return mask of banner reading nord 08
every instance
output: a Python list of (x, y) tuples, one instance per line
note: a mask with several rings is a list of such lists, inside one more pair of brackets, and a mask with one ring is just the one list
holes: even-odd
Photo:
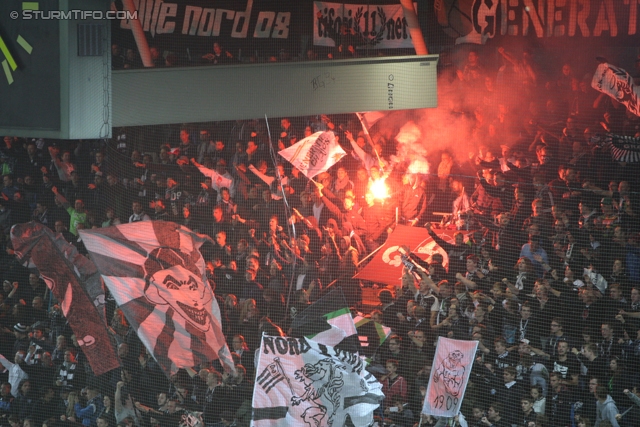
[[(306, 14), (295, 0), (281, 0), (276, 2), (265, 0), (133, 0), (139, 21), (150, 45), (158, 47), (161, 51), (170, 52), (181, 60), (174, 65), (184, 65), (184, 58), (189, 58), (188, 64), (209, 63), (200, 59), (205, 53), (210, 53), (214, 42), (219, 43), (223, 49), (231, 52), (234, 57), (224, 63), (231, 63), (240, 59), (241, 54), (248, 57), (257, 54), (264, 56), (276, 55), (281, 48), (294, 55), (299, 48), (300, 31), (310, 23), (311, 4)], [(131, 30), (132, 22), (126, 18), (112, 23), (112, 42), (124, 48), (136, 47)], [(122, 3), (116, 0), (112, 7), (122, 11)]]

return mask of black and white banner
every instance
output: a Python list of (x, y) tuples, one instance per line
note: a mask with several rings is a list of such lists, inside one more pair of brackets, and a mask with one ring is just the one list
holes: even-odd
[[(336, 39), (349, 38), (359, 46), (367, 46), (380, 49), (395, 48), (413, 48), (413, 44), (402, 8), (398, 2), (382, 5), (348, 4), (314, 1), (314, 45), (331, 47), (336, 46)], [(341, 34), (341, 27), (345, 23), (351, 31), (350, 34)], [(417, 11), (417, 3), (413, 4)]]
[(333, 131), (319, 131), (278, 152), (278, 154), (287, 160), (308, 178), (312, 178), (321, 173), (326, 171), (347, 154), (342, 148), (337, 141)]
[(373, 421), (373, 413), (384, 397), (381, 385), (373, 375), (366, 371), (366, 363), (357, 354), (340, 350), (303, 338), (279, 337), (263, 336), (258, 358), (252, 405), (253, 409), (252, 427), (303, 427), (312, 426), (323, 427), (352, 425), (356, 427), (370, 426)]
[(632, 163), (636, 163), (640, 162), (640, 137), (634, 137), (626, 135), (607, 134), (601, 135), (598, 134), (591, 137), (591, 142), (608, 148), (611, 154), (612, 159), (618, 162)]
[[(229, 1), (217, 0), (215, 2), (198, 0), (169, 2), (161, 0), (134, 0), (139, 19), (145, 32), (149, 32), (152, 37), (164, 34), (172, 34), (204, 37), (263, 38), (285, 39), (289, 37), (289, 28), (292, 16), (292, 2), (269, 2), (262, 0)], [(122, 19), (119, 25), (121, 29), (131, 30), (131, 22), (127, 19)]]
[[(158, 47), (161, 52), (169, 52), (190, 64), (204, 63), (201, 56), (212, 52), (214, 42), (220, 44), (223, 50), (231, 53), (234, 58), (231, 62), (255, 55), (277, 55), (282, 48), (294, 56), (299, 48), (300, 33), (311, 24), (311, 5), (303, 8), (294, 0), (271, 1), (265, 0), (133, 0), (140, 23), (150, 45)], [(136, 43), (133, 38), (132, 23), (129, 19), (113, 20), (111, 29), (112, 33), (112, 42), (124, 50), (128, 48), (136, 49)], [(124, 10), (120, 1), (113, 1), (112, 9)]]
[(637, 46), (637, 39), (640, 28), (637, 2), (625, 0), (577, 0), (563, 1), (499, 0), (489, 2), (485, 0), (435, 0), (433, 6), (438, 23), (446, 34), (457, 39), (455, 44), (466, 43), (485, 44), (489, 39), (507, 37), (528, 37), (538, 39), (539, 43), (563, 37), (563, 44), (569, 40), (584, 39), (578, 42), (584, 45), (585, 40), (615, 38), (617, 42)]

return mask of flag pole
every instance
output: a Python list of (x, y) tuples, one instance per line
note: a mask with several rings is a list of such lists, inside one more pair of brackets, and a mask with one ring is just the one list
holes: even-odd
[(363, 117), (361, 113), (357, 112), (355, 113), (359, 120), (366, 137), (367, 141), (371, 146), (372, 147), (378, 161), (379, 165), (381, 169), (384, 169), (383, 164), (380, 158), (379, 154), (376, 149), (372, 139), (366, 126), (365, 125)]
[[(287, 216), (288, 234), (289, 239), (297, 239), (297, 236), (295, 224), (288, 220), (291, 215), (291, 209), (292, 209), (287, 198), (286, 193), (279, 170), (277, 167), (276, 156), (273, 146), (267, 114), (265, 112), (265, 122), (268, 134), (270, 152), (276, 173), (276, 176), (279, 182), (282, 193), (285, 212)], [(290, 283), (294, 283), (297, 259), (294, 255), (291, 267), (292, 274)], [(292, 286), (289, 286), (289, 289), (285, 306), (285, 313), (289, 312), (290, 301), (291, 297)]]
[(375, 249), (369, 254), (364, 258), (358, 262), (359, 263), (355, 266), (358, 266), (371, 257), (381, 249), (384, 245), (384, 243), (377, 248)]
[(295, 392), (290, 380), (286, 374), (286, 373), (280, 361), (280, 357), (275, 357), (274, 360), (281, 372), (284, 376), (286, 381), (287, 381), (289, 387), (292, 395), (295, 395)]

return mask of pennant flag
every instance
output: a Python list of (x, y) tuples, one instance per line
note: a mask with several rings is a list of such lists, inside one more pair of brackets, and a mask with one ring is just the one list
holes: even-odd
[(199, 251), (200, 246), (210, 238), (195, 233), (184, 227), (171, 222), (157, 221), (147, 221), (114, 226), (106, 228), (80, 231), (82, 239), (110, 291), (129, 322), (136, 330), (139, 337), (167, 375), (173, 374), (180, 368), (191, 367), (219, 358), (226, 370), (234, 371), (234, 366), (221, 327), (220, 310), (206, 276), (205, 263)]
[(361, 316), (356, 316), (353, 320), (355, 324), (360, 343), (361, 353), (367, 357), (372, 357), (380, 347), (392, 333), (392, 329), (372, 320), (373, 319)]
[(47, 227), (39, 223), (31, 222), (14, 225), (11, 230), (11, 237), (16, 257), (20, 262), (35, 266), (48, 287), (61, 306), (62, 311), (77, 339), (79, 345), (87, 359), (95, 375), (99, 375), (121, 366), (108, 333), (104, 317), (104, 295), (100, 281), (100, 276), (94, 264), (85, 257), (78, 253), (76, 248), (65, 240), (61, 234), (56, 234)]
[(278, 357), (274, 357), (274, 362), (268, 365), (256, 379), (256, 383), (260, 385), (264, 390), (268, 394), (277, 384), (285, 379), (286, 375)]
[(213, 188), (220, 192), (221, 188), (231, 189), (233, 185), (233, 179), (228, 175), (223, 175), (217, 172), (216, 170), (210, 169), (202, 165), (196, 164), (196, 168), (206, 177), (211, 178)]
[(182, 413), (178, 427), (206, 427), (202, 417), (202, 412), (196, 411), (184, 410), (183, 408)]
[(373, 111), (371, 112), (356, 113), (357, 116), (366, 132), (370, 129), (380, 120), (386, 116), (385, 112), (379, 111)]
[[(436, 244), (425, 228), (398, 225), (372, 259), (355, 277), (364, 280), (368, 280), (380, 284), (399, 285), (402, 272), (402, 255), (399, 249), (403, 246), (407, 246), (421, 259), (428, 261), (434, 253), (439, 253), (443, 256), (445, 269), (448, 264), (448, 254)], [(450, 243), (455, 243), (454, 235), (458, 230), (435, 230), (439, 237)], [(467, 230), (461, 232), (468, 234)]]
[(357, 331), (350, 311), (341, 288), (335, 288), (309, 306), (295, 317), (291, 325), (291, 335), (300, 338), (305, 337), (326, 345), (352, 352), (358, 352), (360, 348)]
[(304, 174), (307, 178), (312, 178), (328, 169), (340, 160), (346, 153), (337, 142), (335, 138), (335, 134), (331, 131), (326, 131), (322, 132), (317, 132), (303, 139), (278, 153)]
[(591, 86), (598, 91), (606, 94), (622, 104), (633, 114), (640, 116), (640, 87), (635, 86), (632, 78), (628, 72), (620, 68), (607, 63), (601, 63), (597, 68), (592, 80)]
[(469, 377), (475, 358), (478, 342), (466, 340), (455, 340), (443, 337), (439, 337), (435, 356), (432, 363), (431, 374), (423, 406), (422, 412), (429, 415), (447, 417), (453, 417), (460, 412), (460, 408), (468, 382)]
[(342, 351), (305, 338), (275, 337), (263, 336), (258, 358), (257, 373), (252, 402), (253, 410), (251, 427), (276, 427), (341, 426), (348, 425), (348, 418), (355, 427), (368, 426), (373, 422), (373, 413), (384, 397), (381, 385), (372, 374), (366, 371), (366, 362), (353, 353)]
[(381, 160), (379, 154), (375, 148), (375, 145), (369, 133), (369, 129), (382, 118), (384, 117), (384, 113), (380, 112), (369, 112), (365, 113), (355, 113), (361, 123), (367, 141), (373, 149), (380, 168), (384, 170), (384, 164)]

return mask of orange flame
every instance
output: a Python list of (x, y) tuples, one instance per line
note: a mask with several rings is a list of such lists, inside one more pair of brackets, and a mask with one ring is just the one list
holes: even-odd
[(387, 186), (384, 178), (379, 178), (373, 182), (370, 186), (370, 191), (374, 196), (375, 198), (380, 199), (387, 199), (390, 195), (389, 190)]

